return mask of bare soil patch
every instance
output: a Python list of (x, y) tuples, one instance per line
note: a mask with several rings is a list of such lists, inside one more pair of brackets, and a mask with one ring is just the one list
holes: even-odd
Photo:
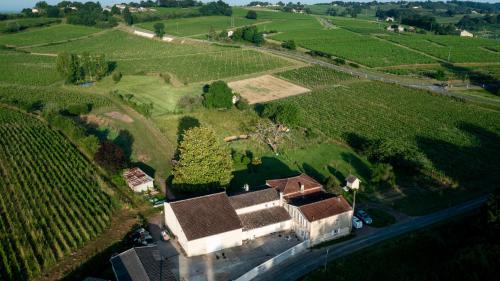
[(231, 82), (228, 85), (237, 93), (246, 99), (247, 99), (250, 104), (261, 103), (273, 100), (280, 99), (309, 92), (310, 90), (306, 88), (289, 82), (270, 75), (265, 75), (257, 77)]
[(113, 112), (108, 112), (103, 114), (107, 116), (108, 117), (121, 121), (125, 123), (132, 123), (133, 121), (133, 119), (129, 116), (126, 114), (121, 113), (116, 111), (111, 111)]

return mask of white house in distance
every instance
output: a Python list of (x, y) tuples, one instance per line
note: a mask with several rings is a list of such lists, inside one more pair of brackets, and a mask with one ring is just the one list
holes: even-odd
[(249, 191), (229, 197), (223, 192), (188, 199), (165, 203), (165, 218), (166, 224), (184, 250), (187, 256), (201, 255), (227, 248), (242, 245), (244, 240), (250, 240), (273, 233), (289, 230), (294, 230), (301, 239), (310, 241), (310, 246), (349, 234), (351, 230), (352, 208), (343, 197), (325, 192), (321, 184), (304, 174), (294, 177), (267, 181), (266, 185), (255, 191)]
[(145, 192), (149, 190), (153, 190), (154, 186), (154, 182), (153, 178), (148, 175), (138, 167), (134, 167), (125, 171), (123, 175), (125, 180), (130, 188), (135, 192)]
[(460, 36), (463, 37), (473, 37), (473, 34), (472, 33), (465, 30), (463, 30), (460, 32)]
[(395, 21), (394, 17), (386, 17), (385, 21), (388, 22), (394, 22)]

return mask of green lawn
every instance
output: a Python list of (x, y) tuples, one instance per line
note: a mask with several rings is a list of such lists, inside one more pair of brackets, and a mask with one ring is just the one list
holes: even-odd
[(54, 18), (49, 18), (41, 17), (39, 18), (25, 18), (8, 20), (0, 21), (0, 32), (7, 32), (6, 27), (11, 23), (17, 23), (23, 30), (29, 28), (43, 26), (51, 24), (60, 21), (60, 19)]
[(87, 36), (102, 30), (96, 28), (77, 25), (60, 24), (57, 25), (36, 29), (29, 30), (22, 32), (0, 36), (0, 45), (27, 46), (63, 41), (76, 38)]

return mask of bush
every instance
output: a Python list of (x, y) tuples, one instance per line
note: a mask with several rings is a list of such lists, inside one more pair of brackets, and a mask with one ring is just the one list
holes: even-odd
[(125, 168), (127, 165), (127, 161), (126, 156), (123, 150), (117, 145), (110, 141), (104, 141), (99, 148), (94, 156), (95, 161), (106, 169), (114, 173), (118, 172), (121, 169)]
[(390, 164), (384, 163), (379, 163), (374, 166), (374, 167), (372, 171), (372, 176), (371, 181), (376, 184), (377, 184), (382, 187), (387, 187), (394, 188), (396, 185), (396, 177), (393, 168)]
[(251, 10), (247, 12), (246, 18), (249, 19), (257, 19), (257, 15), (256, 11)]
[(12, 33), (17, 32), (21, 30), (21, 27), (18, 22), (9, 22), (6, 27), (5, 30), (7, 32), (8, 32)]
[(296, 49), (296, 45), (294, 41), (295, 40), (287, 40), (289, 41), (284, 41), (281, 45), (282, 47), (287, 49), (294, 50)]
[(359, 68), (360, 66), (358, 64), (350, 62), (349, 65), (350, 66), (355, 68)]
[(164, 82), (168, 84), (170, 84), (171, 80), (171, 77), (169, 73), (162, 73), (161, 72), (160, 77), (163, 78)]
[(291, 103), (277, 104), (273, 103), (271, 104), (267, 104), (264, 109), (261, 115), (264, 117), (268, 118), (277, 123), (281, 123), (290, 126), (294, 126), (299, 124), (301, 119), (301, 115), (300, 108), (295, 104)]
[(177, 107), (180, 109), (188, 111), (192, 111), (198, 107), (201, 106), (202, 102), (202, 98), (199, 96), (184, 96), (180, 98), (177, 103)]
[(227, 84), (223, 81), (215, 81), (208, 87), (208, 91), (202, 96), (204, 97), (203, 104), (206, 108), (224, 108), (228, 109), (232, 107), (233, 103), (232, 102), (233, 95), (232, 91)]
[(87, 104), (74, 104), (66, 107), (67, 108), (62, 111), (66, 114), (76, 116), (89, 113), (91, 110), (91, 105)]
[(165, 25), (163, 23), (159, 22), (160, 23), (155, 23), (153, 27), (154, 27), (154, 31), (156, 36), (160, 38), (164, 38), (163, 37), (165, 33)]
[(115, 83), (117, 83), (121, 80), (123, 75), (122, 74), (121, 72), (117, 71), (113, 73), (112, 78)]
[(249, 108), (250, 106), (248, 102), (245, 98), (240, 96), (238, 102), (237, 100), (236, 107), (240, 110), (245, 110)]
[(335, 64), (339, 65), (343, 65), (345, 64), (345, 60), (341, 58), (336, 58), (333, 60)]
[(340, 182), (335, 176), (331, 175), (329, 175), (325, 183), (325, 187), (326, 191), (331, 192), (337, 195), (341, 195), (342, 193), (342, 188)]

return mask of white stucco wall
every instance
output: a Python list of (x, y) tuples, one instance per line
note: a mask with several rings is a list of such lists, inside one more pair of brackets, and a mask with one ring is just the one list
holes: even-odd
[(247, 230), (248, 231), (243, 231), (243, 240), (250, 240), (267, 235), (271, 233), (276, 232), (283, 231), (291, 229), (292, 225), (292, 221), (291, 219), (286, 221), (268, 225), (259, 228)]
[(280, 200), (274, 200), (276, 201), (272, 201), (260, 204), (238, 209), (236, 209), (236, 213), (239, 215), (243, 214), (258, 211), (267, 208), (276, 207), (280, 205)]
[(140, 185), (133, 187), (135, 186), (130, 186), (133, 191), (136, 192), (145, 192), (145, 191), (153, 189), (154, 185), (152, 179), (151, 181), (144, 183)]
[(176, 236), (177, 240), (181, 245), (183, 248), (186, 243), (187, 243), (187, 239), (175, 215), (169, 203), (165, 203), (164, 205), (165, 223), (171, 232)]
[(351, 230), (351, 223), (353, 212), (352, 210), (347, 212), (337, 215), (318, 220), (310, 223), (310, 237), (312, 245), (316, 244), (333, 239), (339, 238), (349, 234)]
[(243, 236), (242, 233), (242, 228), (231, 231), (190, 241), (189, 241), (183, 247), (188, 257), (193, 256), (201, 255), (213, 252), (224, 249), (242, 245)]

